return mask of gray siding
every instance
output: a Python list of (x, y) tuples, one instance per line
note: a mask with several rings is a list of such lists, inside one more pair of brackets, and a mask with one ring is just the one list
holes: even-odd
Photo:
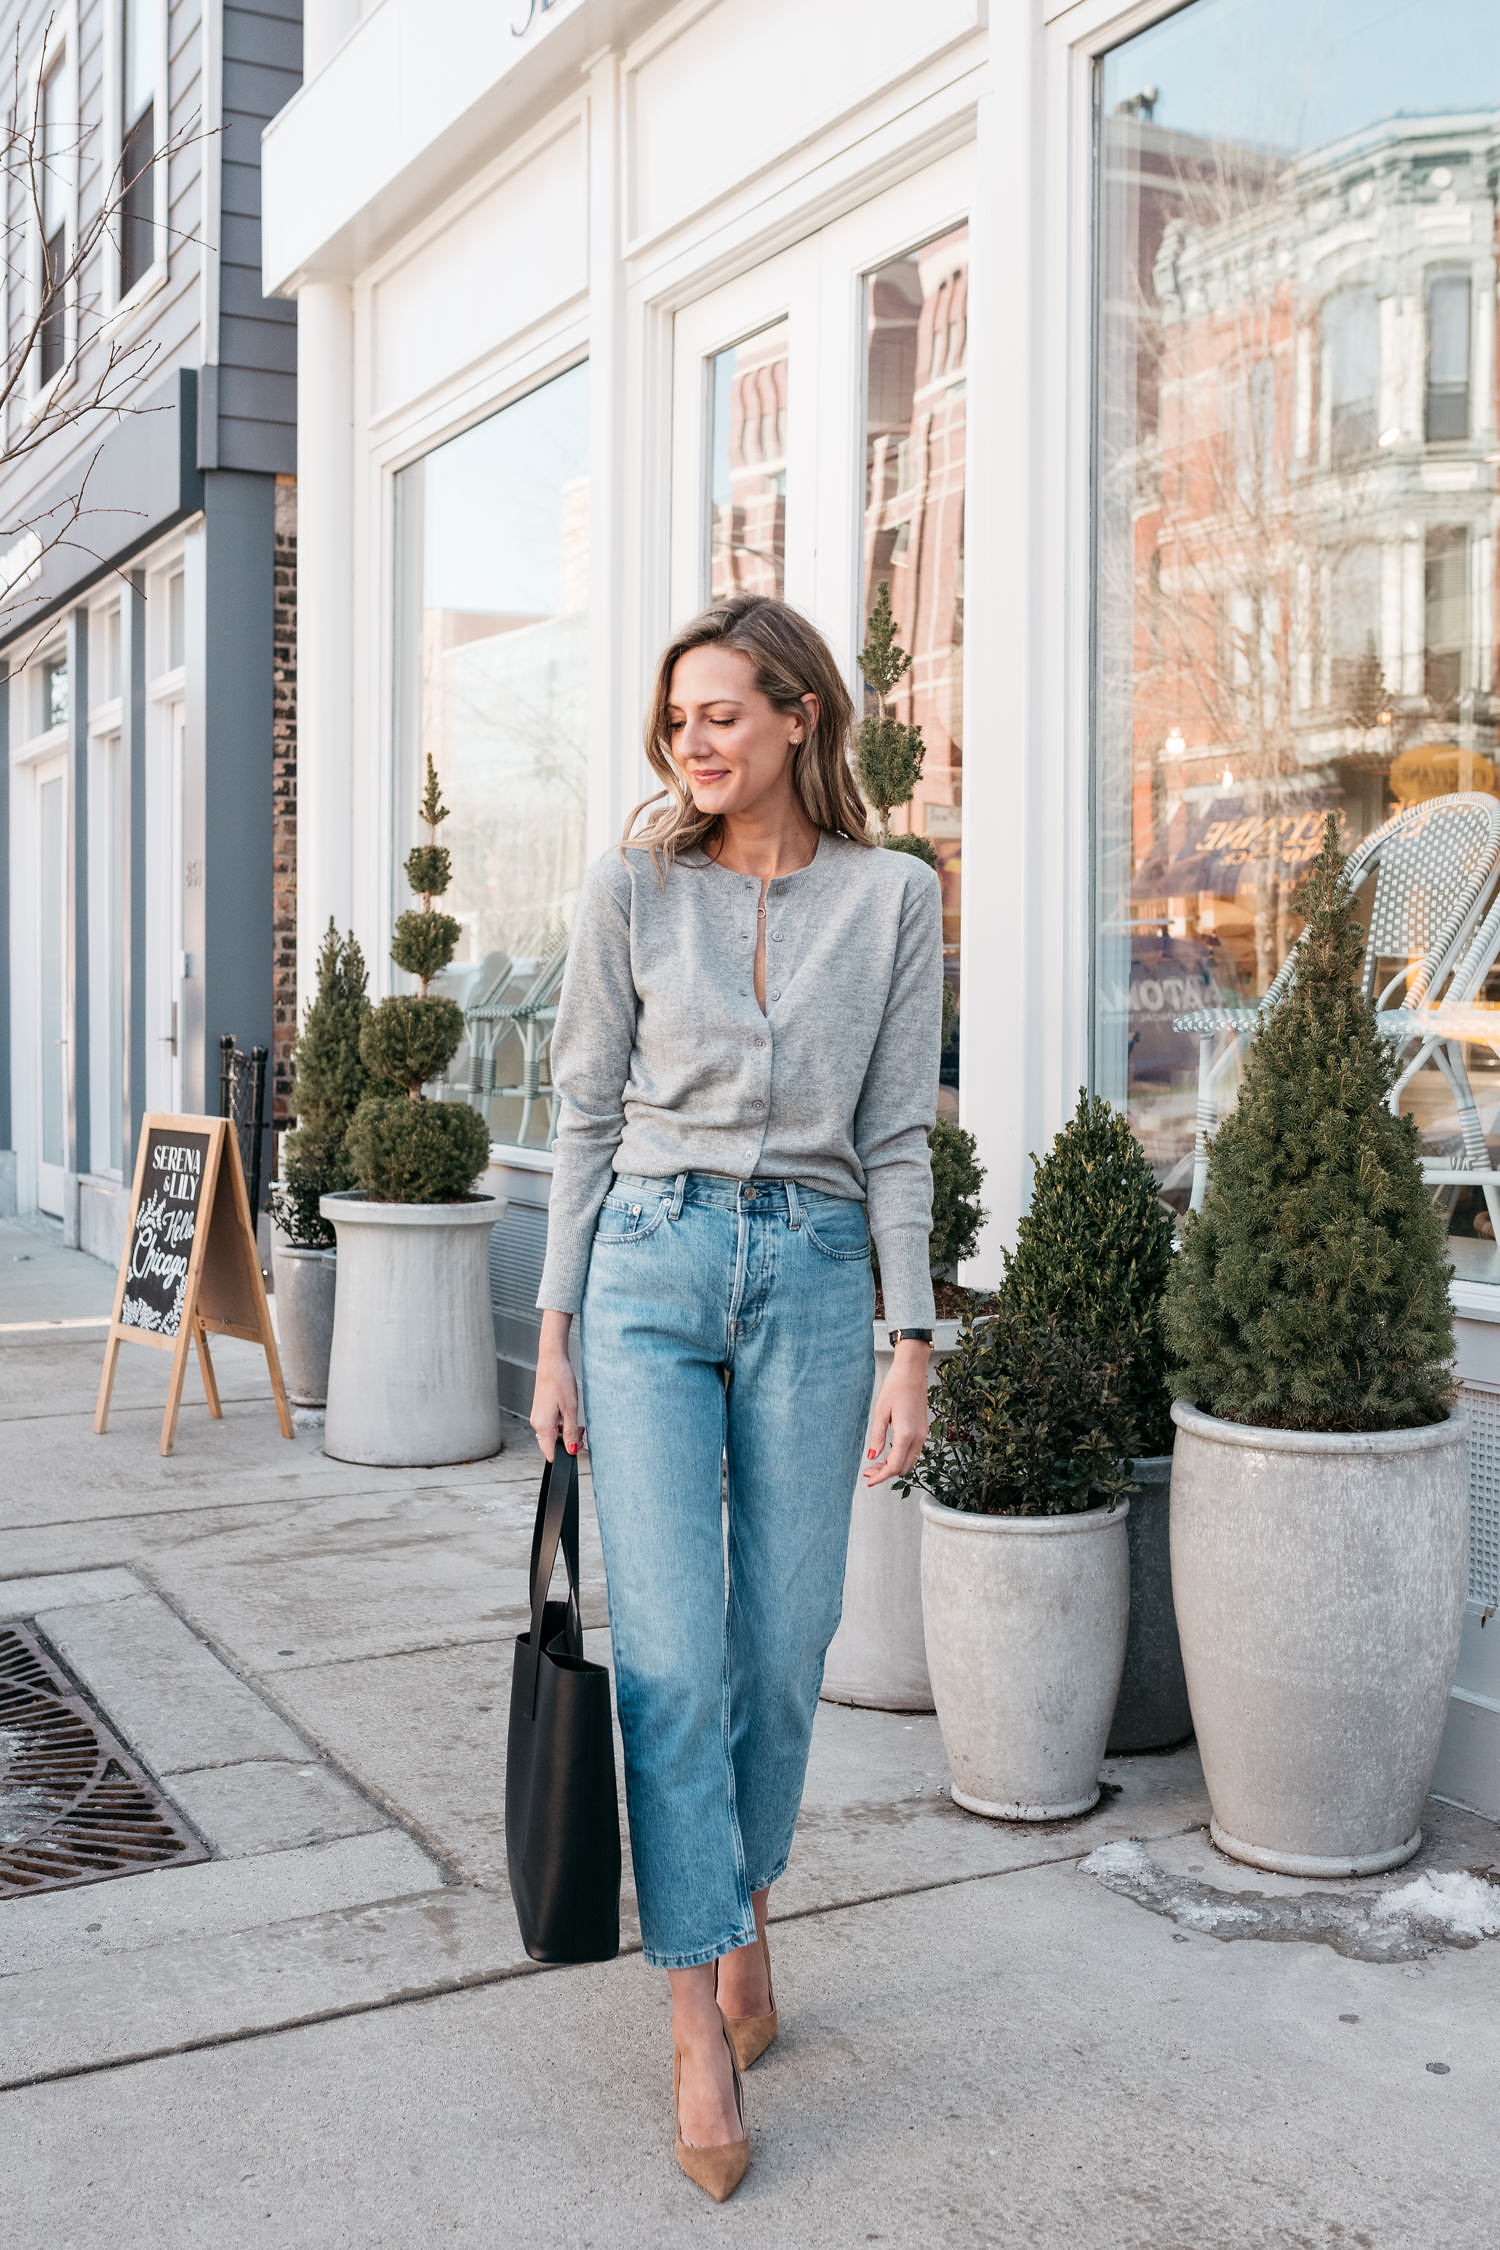
[(217, 466), (228, 469), (295, 472), (296, 308), (290, 301), (266, 299), (262, 294), (259, 212), (259, 144), (264, 125), (295, 94), (301, 79), (301, 0), (224, 0), (223, 121), (217, 412)]
[[(136, 363), (136, 399), (158, 390), (169, 372), (199, 364), (201, 250), (199, 245), (202, 163), (200, 52), (202, 0), (172, 0), (170, 12), (168, 102), (171, 129), (186, 137), (168, 165), (168, 279), (117, 333), (118, 344), (150, 343)], [(103, 437), (133, 425), (128, 412), (123, 424), (97, 417), (91, 425), (60, 431), (38, 449), (0, 468), (0, 544), (53, 492), (75, 490)], [(77, 86), (83, 147), (78, 165), (79, 216), (82, 227), (99, 208), (104, 169), (103, 99), (104, 0), (78, 0)], [(49, 17), (58, 14), (53, 0), (0, 0), (0, 31), (8, 54), (18, 41), (24, 87), (28, 82)], [(80, 279), (85, 337), (95, 329), (106, 294), (105, 260), (116, 255), (113, 244), (103, 241)], [(110, 554), (87, 517), (78, 525), (73, 563), (78, 584), (97, 576)], [(18, 334), (26, 313), (25, 275), (13, 272), (4, 309), (12, 337)], [(8, 440), (15, 446), (25, 426), (29, 400), (20, 395), (11, 402)], [(83, 355), (80, 372), (85, 383), (108, 347), (96, 340)], [(21, 196), (16, 192), (9, 213), (12, 226), (22, 226)]]
[[(167, 167), (167, 280), (116, 333), (117, 344), (146, 343), (126, 405), (159, 402), (167, 377), (199, 368), (195, 469), (295, 472), (295, 305), (261, 295), (259, 164), (261, 131), (300, 84), (302, 0), (222, 0), (222, 82), (218, 99), (204, 99), (204, 0), (168, 0), (168, 110), (170, 131), (180, 142)], [(120, 448), (137, 442), (152, 457), (162, 452), (149, 421), (126, 412), (122, 420), (96, 417), (93, 425), (61, 431), (35, 451), (0, 467), (0, 549), (45, 501), (77, 490), (96, 453), (110, 483)], [(78, 168), (80, 225), (98, 210), (103, 185), (104, 25), (108, 0), (78, 0), (77, 86), (84, 147)], [(148, 506), (129, 540), (107, 508), (83, 518), (70, 549), (51, 557), (37, 593), (50, 605), (64, 588), (82, 589), (163, 525), (163, 503)], [(204, 241), (205, 123), (217, 110), (222, 120), (217, 142), (220, 211), (210, 229), (219, 240), (218, 334), (206, 344), (201, 332)], [(18, 38), (24, 84), (57, 0), (0, 0), (0, 33), (9, 52)], [(85, 335), (96, 328), (114, 245), (104, 242), (81, 279)], [(14, 336), (25, 316), (25, 275), (14, 272), (0, 287), (0, 308)], [(36, 621), (39, 603), (23, 604), (0, 621), (0, 637)], [(13, 447), (22, 434), (29, 402), (19, 396), (11, 405), (8, 439)], [(84, 382), (108, 346), (96, 341), (82, 358)], [(179, 485), (182, 501), (198, 501), (184, 478)], [(12, 226), (22, 218), (17, 194), (9, 212)]]

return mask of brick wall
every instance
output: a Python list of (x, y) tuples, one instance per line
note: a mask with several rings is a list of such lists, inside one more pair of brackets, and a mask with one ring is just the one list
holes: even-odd
[(275, 511), (275, 564), (273, 764), (273, 990), (272, 1119), (276, 1132), (294, 1115), (292, 1051), (297, 1032), (296, 882), (297, 745), (296, 578), (296, 483), (291, 477), (277, 477)]

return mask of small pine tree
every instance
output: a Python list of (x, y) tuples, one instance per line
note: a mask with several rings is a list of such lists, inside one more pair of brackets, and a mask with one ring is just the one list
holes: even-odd
[(978, 1199), (987, 1169), (979, 1162), (975, 1137), (951, 1119), (939, 1118), (929, 1133), (933, 1184), (930, 1266), (934, 1274), (946, 1274), (973, 1255), (986, 1214)]
[(298, 1125), (282, 1142), (282, 1178), (269, 1197), (272, 1214), (291, 1244), (302, 1248), (334, 1247), (335, 1233), (320, 1214), (320, 1196), (351, 1188), (355, 1177), (345, 1141), (368, 1077), (359, 1051), (363, 1029), (370, 1014), (364, 956), (353, 934), (341, 939), (331, 918), (319, 953), (317, 987), (293, 1054)]
[(422, 1089), (443, 1074), (464, 1039), (463, 1013), (453, 1000), (428, 993), (431, 979), (450, 964), (461, 933), (457, 920), (435, 908), (432, 901), (446, 891), (451, 875), (450, 854), (437, 841), (438, 826), (448, 817), (430, 754), (421, 809), (428, 840), (411, 851), (406, 862), (407, 881), (422, 903), (397, 917), (391, 959), (418, 980), (418, 993), (389, 996), (370, 1012), (361, 1037), (361, 1054), (371, 1083), (350, 1127), (347, 1146), (357, 1182), (371, 1200), (411, 1203), (438, 1203), (464, 1198), (488, 1159), (489, 1137), (486, 1122), (468, 1103), (430, 1103)]
[(868, 622), (866, 643), (859, 657), (860, 669), (876, 698), (877, 710), (862, 719), (855, 735), (854, 754), (856, 772), (864, 795), (877, 812), (882, 844), (918, 856), (936, 869), (936, 849), (926, 837), (892, 836), (889, 823), (892, 811), (909, 803), (922, 772), (925, 748), (920, 727), (899, 722), (890, 710), (890, 698), (897, 684), (910, 668), (911, 657), (897, 642), (888, 584), (881, 581)]
[(1453, 1328), (1443, 1220), (1420, 1176), (1415, 1123), (1386, 1106), (1397, 1066), (1361, 988), (1363, 942), (1330, 815), (1321, 852), (1296, 902), (1306, 922), (1288, 989), (1257, 1030), (1236, 1109), (1213, 1138), (1205, 1207), (1187, 1221), (1166, 1294), (1165, 1328), (1178, 1391), (1220, 1418), (1248, 1425), (1327, 1432), (1392, 1430), (1438, 1422), (1452, 1401)]
[(1031, 1206), (1019, 1225), (1015, 1250), (1007, 1255), (1002, 1297), (1019, 1312), (1077, 1337), (1102, 1359), (1129, 1366), (1124, 1379), (1124, 1405), (1145, 1455), (1165, 1454), (1173, 1442), (1162, 1320), (1163, 1297), (1173, 1262), (1173, 1224), (1159, 1202), (1156, 1179), (1127, 1121), (1104, 1100), (1080, 1090), (1077, 1110), (1035, 1172)]

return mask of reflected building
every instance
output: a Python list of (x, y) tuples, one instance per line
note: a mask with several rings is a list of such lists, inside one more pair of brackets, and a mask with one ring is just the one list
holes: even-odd
[[(1389, 119), (1293, 159), (1166, 132), (1138, 113), (1108, 119), (1108, 164), (1134, 203), (1104, 317), (1117, 325), (1115, 428), (1103, 430), (1101, 516), (1113, 518), (1115, 579), (1101, 585), (1101, 703), (1129, 789), (1114, 788), (1099, 839), (1108, 889), (1129, 908), (1102, 933), (1100, 1039), (1165, 1183), (1181, 1191), (1193, 1128), (1196, 1044), (1170, 1027), (1188, 1008), (1256, 1000), (1273, 981), (1299, 930), (1294, 894), (1333, 810), (1348, 849), (1402, 805), (1462, 789), (1495, 790), (1497, 469), (1494, 292), (1499, 117), (1489, 111)], [(1440, 1138), (1452, 1119), (1423, 1120)]]

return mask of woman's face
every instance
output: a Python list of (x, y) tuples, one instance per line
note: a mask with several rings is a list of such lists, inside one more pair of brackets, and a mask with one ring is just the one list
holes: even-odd
[(817, 718), (818, 700), (809, 694), (797, 712), (779, 711), (756, 686), (752, 660), (738, 651), (708, 645), (685, 652), (675, 664), (671, 678), (667, 718), (672, 752), (686, 779), (695, 806), (702, 813), (731, 817), (771, 810), (780, 798), (792, 794), (792, 753)]

